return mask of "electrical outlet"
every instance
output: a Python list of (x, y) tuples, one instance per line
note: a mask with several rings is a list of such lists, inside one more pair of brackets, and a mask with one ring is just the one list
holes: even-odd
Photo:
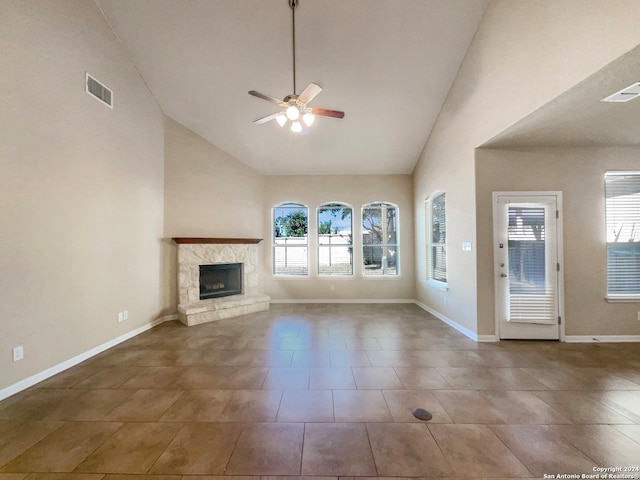
[(128, 312), (126, 309), (123, 313), (123, 320), (128, 320)]
[(124, 321), (124, 312), (119, 312), (118, 315), (118, 322), (120, 322)]
[(24, 357), (24, 347), (22, 346), (18, 346), (13, 349), (13, 361), (16, 362), (22, 360)]

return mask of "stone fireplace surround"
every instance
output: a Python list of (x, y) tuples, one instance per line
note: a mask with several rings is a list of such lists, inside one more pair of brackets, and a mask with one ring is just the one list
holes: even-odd
[[(188, 326), (268, 310), (270, 297), (258, 292), (259, 280), (258, 245), (262, 239), (223, 238), (197, 238), (176, 237), (172, 238), (178, 246), (178, 292), (179, 296), (178, 315), (181, 322)], [(243, 263), (243, 294), (200, 300), (199, 265), (224, 264), (229, 263)]]

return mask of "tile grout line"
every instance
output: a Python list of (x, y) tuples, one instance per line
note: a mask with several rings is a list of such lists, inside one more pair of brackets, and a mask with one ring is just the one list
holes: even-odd
[(376, 471), (376, 476), (379, 478), (380, 474), (373, 449), (371, 442), (370, 434), (368, 426), (369, 422), (362, 422), (364, 425), (368, 443), (372, 458), (374, 467)]

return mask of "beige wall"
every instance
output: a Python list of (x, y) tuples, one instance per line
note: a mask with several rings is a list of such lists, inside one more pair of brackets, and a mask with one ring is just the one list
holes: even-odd
[[(484, 334), (478, 330), (478, 306), (476, 293), (478, 286), (476, 231), (475, 158), (474, 149), (640, 43), (640, 30), (636, 27), (640, 13), (640, 2), (632, 0), (543, 0), (522, 2), (507, 0), (494, 0), (487, 10), (414, 171), (414, 191), (416, 263), (416, 294), (418, 300), (433, 308), (472, 332)], [(448, 274), (448, 293), (425, 284), (425, 257), (424, 200), (437, 189), (447, 192)], [(473, 252), (462, 252), (461, 242), (473, 242)]]
[(489, 150), (479, 149), (476, 156), (476, 192), (478, 211), (478, 265), (479, 289), (478, 294), (479, 332), (489, 334), (494, 332), (494, 321), (492, 191), (563, 191), (563, 235), (565, 298), (565, 335), (640, 335), (640, 323), (636, 319), (638, 303), (608, 303), (605, 298), (607, 288), (604, 205), (604, 173), (609, 170), (630, 170), (639, 168), (640, 148), (586, 148), (564, 148), (530, 151)]
[[(262, 260), (261, 289), (275, 300), (344, 299), (376, 299), (409, 300), (414, 298), (413, 217), (411, 176), (406, 175), (384, 176), (264, 176), (256, 172), (170, 118), (165, 117), (165, 200), (163, 300), (168, 312), (175, 311), (177, 306), (176, 265), (176, 249), (171, 236), (263, 238), (260, 253)], [(363, 279), (360, 270), (352, 277), (317, 277), (317, 252), (310, 248), (312, 270), (310, 277), (298, 279), (272, 277), (272, 245), (271, 206), (288, 201), (303, 203), (310, 207), (310, 216), (314, 216), (316, 207), (322, 203), (339, 201), (352, 205), (357, 216), (363, 204), (376, 201), (388, 201), (399, 206), (401, 254), (401, 274), (399, 278), (381, 279)], [(310, 221), (311, 238), (315, 240), (316, 222)], [(361, 252), (356, 249), (356, 263), (360, 266)]]
[[(0, 385), (2, 389), (156, 320), (161, 311), (160, 292), (163, 186), (163, 116), (94, 3), (82, 0), (3, 1), (0, 10), (0, 44), (2, 72), (0, 76), (0, 251)], [(114, 90), (115, 109), (111, 110), (84, 92), (85, 70)], [(24, 346), (24, 360), (13, 364), (11, 357), (12, 347)], [(128, 309), (130, 319), (118, 324), (117, 313)]]
[[(177, 310), (177, 248), (171, 237), (193, 237), (264, 238), (263, 210), (264, 177), (255, 171), (170, 118), (165, 116), (165, 152), (164, 243), (163, 296), (165, 306), (175, 314)], [(263, 255), (263, 241), (259, 254)]]
[[(380, 299), (405, 300), (414, 298), (413, 214), (412, 197), (412, 184), (410, 175), (388, 175), (382, 176), (267, 176), (263, 213), (265, 246), (264, 265), (265, 292), (275, 300), (337, 300)], [(400, 276), (392, 278), (363, 278), (361, 243), (358, 238), (361, 234), (360, 211), (362, 205), (377, 201), (393, 203), (399, 207)], [(272, 259), (271, 240), (273, 235), (271, 207), (286, 202), (300, 203), (309, 207), (309, 233), (310, 275), (303, 278), (285, 278), (272, 276)], [(355, 241), (354, 256), (355, 275), (350, 277), (317, 276), (317, 217), (316, 207), (326, 202), (339, 202), (351, 205), (354, 210), (354, 235)]]

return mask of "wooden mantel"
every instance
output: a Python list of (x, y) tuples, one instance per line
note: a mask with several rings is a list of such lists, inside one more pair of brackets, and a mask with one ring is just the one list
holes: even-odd
[(241, 238), (202, 238), (180, 237), (173, 237), (172, 239), (178, 244), (256, 244), (260, 243), (263, 239)]

